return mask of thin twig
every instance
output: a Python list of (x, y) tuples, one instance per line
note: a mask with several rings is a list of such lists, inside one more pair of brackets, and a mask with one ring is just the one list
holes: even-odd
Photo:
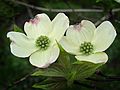
[[(29, 17), (32, 18), (34, 17), (32, 12), (31, 8), (26, 6)], [(26, 2), (28, 1), (24, 0), (25, 3), (28, 3)]]
[[(36, 6), (29, 4), (19, 1), (9, 0), (10, 1), (14, 3), (18, 4), (29, 7), (33, 9), (40, 10), (40, 11), (53, 12), (73, 12), (73, 9), (50, 9)], [(75, 12), (103, 12), (103, 10), (95, 9), (74, 9)]]
[(102, 22), (106, 20), (110, 20), (113, 19), (114, 15), (114, 14), (111, 9), (110, 9), (108, 13), (98, 20), (95, 24), (97, 26)]
[(30, 76), (32, 76), (30, 75), (39, 69), (40, 68), (37, 68), (35, 69), (23, 77), (18, 80), (14, 82), (10, 85), (9, 85), (3, 90), (7, 90), (15, 86), (21, 82), (25, 80)]
[(67, 0), (64, 0), (65, 4), (69, 7), (68, 8), (72, 9), (72, 11), (76, 17), (76, 19), (72, 19), (70, 20), (74, 23), (79, 23), (80, 22), (80, 18), (85, 19), (90, 19), (85, 16), (80, 14), (82, 13), (76, 12), (75, 12), (73, 7), (69, 4)]
[(31, 19), (32, 18), (34, 17), (30, 8), (28, 7), (26, 7), (29, 15)]
[(105, 20), (107, 20), (109, 17), (109, 15), (107, 15), (103, 16), (101, 19), (100, 17), (100, 21), (99, 19), (95, 24), (95, 26), (97, 26), (102, 22)]
[(119, 20), (115, 20), (115, 22), (120, 23), (120, 21)]
[(112, 12), (119, 12), (120, 10), (120, 8), (115, 8), (117, 9), (113, 9)]
[(117, 80), (115, 81), (120, 81), (120, 77), (118, 76), (108, 76), (104, 74), (100, 71), (99, 71), (95, 73), (97, 74), (96, 75), (103, 77), (108, 80), (108, 79), (111, 80), (115, 80), (113, 81)]
[(91, 85), (79, 82), (80, 81), (74, 81), (74, 85), (75, 84), (88, 88), (94, 90), (92, 89), (99, 90), (105, 90), (102, 88), (98, 87), (94, 85)]
[(102, 79), (90, 78), (85, 79), (88, 80), (98, 82), (109, 82), (120, 81), (120, 79), (107, 79), (109, 78)]
[(22, 78), (14, 82), (14, 84), (17, 84), (21, 82), (22, 81), (23, 81), (30, 76), (30, 75), (40, 69), (38, 68), (35, 69), (26, 75)]
[[(36, 6), (29, 4), (19, 1), (12, 0), (8, 0), (8, 1), (18, 4), (29, 7), (30, 8), (42, 11), (51, 12), (69, 12), (69, 13), (73, 12), (73, 9), (50, 9)], [(99, 13), (104, 11), (105, 10), (95, 9), (74, 9), (74, 12), (99, 12)], [(116, 8), (118, 9), (113, 9), (112, 12), (116, 12), (120, 11), (120, 8)]]
[(107, 82), (120, 81), (120, 77), (118, 76), (110, 76), (106, 75), (100, 71), (97, 71), (95, 74), (98, 76), (102, 77), (102, 79), (95, 78), (91, 78), (91, 77), (85, 79), (88, 80), (98, 82)]

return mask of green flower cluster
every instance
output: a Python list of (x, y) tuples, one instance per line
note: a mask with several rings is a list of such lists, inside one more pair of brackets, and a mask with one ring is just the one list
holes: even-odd
[(41, 48), (39, 49), (41, 50), (45, 50), (49, 47), (50, 43), (50, 41), (48, 37), (46, 36), (42, 36), (38, 37), (38, 39), (36, 41), (36, 46)]
[(81, 44), (80, 48), (80, 52), (85, 55), (89, 55), (93, 53), (93, 45), (89, 42), (85, 42)]

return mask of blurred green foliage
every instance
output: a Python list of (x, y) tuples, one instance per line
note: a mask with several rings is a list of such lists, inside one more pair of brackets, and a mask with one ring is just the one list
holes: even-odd
[[(38, 90), (31, 87), (35, 82), (39, 82), (42, 81), (42, 78), (29, 77), (25, 80), (19, 83), (13, 87), (8, 89), (7, 86), (14, 84), (12, 83), (20, 79), (30, 72), (35, 68), (29, 63), (28, 58), (26, 59), (17, 58), (11, 54), (9, 46), (10, 42), (7, 38), (6, 36), (7, 32), (13, 30), (13, 24), (17, 24), (19, 26), (23, 29), (24, 24), (29, 18), (30, 20), (30, 16), (26, 7), (24, 6), (19, 5), (7, 0), (0, 0), (0, 90)], [(100, 20), (100, 18), (109, 13), (110, 10), (116, 8), (120, 8), (120, 4), (116, 2), (113, 0), (19, 0), (25, 2), (26, 2), (33, 5), (48, 8), (56, 8), (60, 9), (69, 8), (75, 9), (73, 8), (93, 8), (102, 9), (105, 11), (102, 13), (98, 13), (94, 12), (94, 13), (87, 12), (81, 13), (82, 12), (77, 13), (77, 12), (66, 13), (66, 15), (70, 18), (71, 24), (75, 24), (79, 22), (83, 19), (87, 19), (93, 21), (94, 23), (99, 20)], [(109, 49), (106, 51), (109, 56), (109, 61), (103, 67), (102, 65), (101, 72), (102, 70), (104, 74), (109, 75), (113, 75), (120, 76), (120, 30), (120, 11), (115, 13), (112, 13), (111, 17), (108, 20), (112, 22), (116, 29), (117, 33), (118, 34), (116, 39)], [(95, 82), (91, 84), (94, 84), (105, 89), (106, 90), (120, 90), (120, 81), (116, 81), (112, 82), (106, 82), (108, 83), (102, 82)], [(80, 86), (74, 86), (73, 88), (77, 90), (78, 90), (79, 87), (79, 90), (94, 90)], [(33, 9), (31, 9), (33, 15), (35, 15), (38, 13), (44, 13), (42, 12), (44, 11), (40, 11)], [(56, 14), (57, 13), (48, 12), (43, 12), (45, 13), (47, 13), (51, 18), (52, 19)]]

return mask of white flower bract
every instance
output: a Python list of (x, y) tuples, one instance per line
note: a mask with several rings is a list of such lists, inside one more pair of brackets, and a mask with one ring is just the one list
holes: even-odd
[(7, 37), (12, 41), (10, 45), (10, 47), (12, 54), (18, 57), (28, 57), (30, 56), (29, 60), (31, 64), (37, 67), (42, 68), (48, 67), (48, 66), (56, 61), (58, 57), (60, 52), (59, 48), (57, 44), (63, 36), (66, 30), (69, 26), (69, 20), (67, 16), (63, 13), (61, 13), (57, 14), (55, 18), (51, 21), (47, 15), (43, 13), (41, 14), (37, 14), (34, 19), (29, 20), (31, 21), (25, 23), (24, 28), (24, 32), (25, 30), (26, 36), (24, 33), (16, 32), (12, 31), (7, 33)]
[(111, 45), (114, 40), (116, 36), (116, 32), (114, 27), (109, 21), (105, 21), (102, 23), (96, 28), (94, 24), (90, 21), (86, 20), (82, 20), (80, 24), (78, 25), (72, 25), (67, 29), (66, 36), (65, 36), (61, 39), (60, 43), (62, 46), (67, 52), (72, 54), (75, 55), (75, 58), (80, 61), (86, 61), (94, 63), (106, 63), (108, 59), (108, 57), (106, 53), (104, 51)]

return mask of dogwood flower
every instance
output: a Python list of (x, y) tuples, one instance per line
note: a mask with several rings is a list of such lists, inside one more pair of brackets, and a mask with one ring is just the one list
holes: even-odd
[(18, 32), (16, 32), (12, 31), (7, 33), (7, 37), (12, 41), (10, 45), (11, 53), (16, 56), (19, 57), (28, 57), (30, 56), (29, 60), (31, 64), (37, 67), (43, 68), (47, 67), (51, 64), (56, 61), (59, 55), (60, 51), (58, 46), (56, 42), (57, 41), (58, 43), (63, 36), (66, 30), (69, 26), (69, 20), (67, 16), (65, 14), (61, 13), (57, 14), (55, 18), (51, 21), (47, 15), (43, 13), (41, 14), (37, 14), (34, 19), (32, 19), (28, 22), (26, 22), (24, 26), (24, 30), (26, 34)]
[(65, 35), (61, 40), (60, 43), (62, 46), (67, 52), (72, 54), (75, 55), (75, 58), (80, 61), (85, 61), (95, 63), (103, 63), (107, 62), (108, 58), (107, 54), (104, 51), (111, 45), (114, 40), (116, 36), (116, 32), (114, 27), (113, 26), (109, 21), (105, 21), (102, 23), (96, 28), (94, 24), (90, 21), (86, 20), (82, 20), (80, 24), (78, 25), (71, 25), (68, 29), (66, 33), (66, 37)]

